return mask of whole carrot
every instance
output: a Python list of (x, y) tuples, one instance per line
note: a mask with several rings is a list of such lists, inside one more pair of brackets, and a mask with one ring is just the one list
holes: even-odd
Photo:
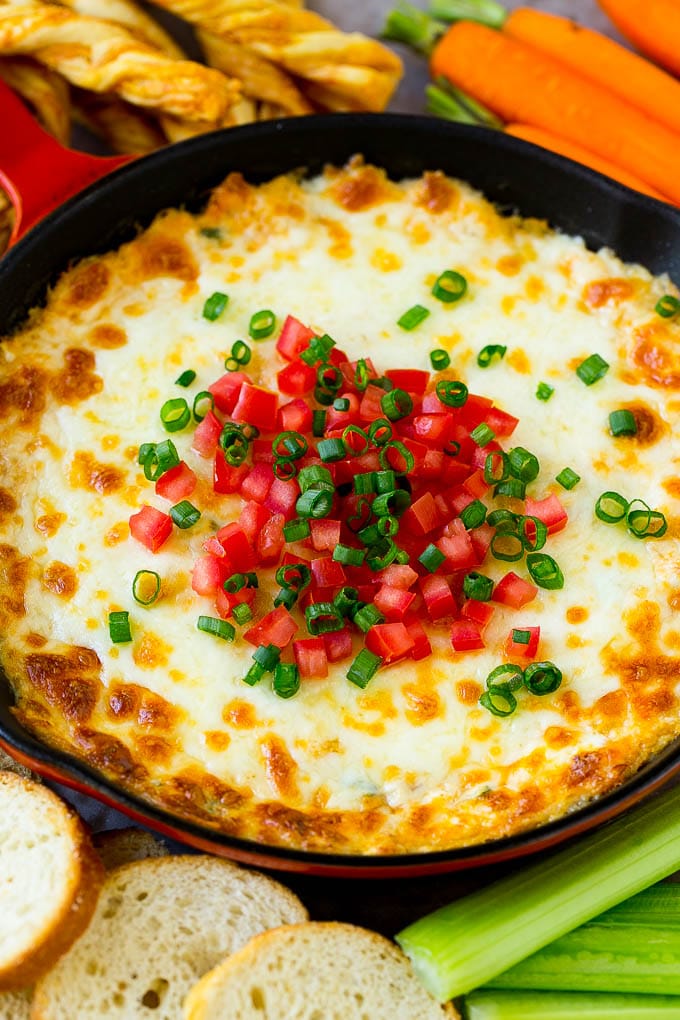
[[(580, 25), (570, 19), (527, 7), (519, 7), (509, 14), (502, 26), (504, 34), (535, 48), (610, 91), (680, 134), (680, 82), (645, 59), (598, 32)], [(674, 3), (678, 37), (676, 45), (680, 48), (680, 1)], [(656, 0), (648, 0), (647, 7), (653, 9)], [(627, 6), (619, 0), (618, 7)], [(677, 55), (680, 68), (680, 50)]]
[(680, 4), (674, 0), (598, 0), (599, 5), (617, 27), (638, 49), (675, 74), (680, 76)]
[(623, 168), (665, 194), (676, 203), (680, 203), (680, 136), (603, 88), (589, 81), (533, 48), (486, 27), (465, 21), (452, 25), (436, 46), (430, 59), (433, 76), (442, 75), (506, 120), (524, 123), (558, 133), (564, 138)]

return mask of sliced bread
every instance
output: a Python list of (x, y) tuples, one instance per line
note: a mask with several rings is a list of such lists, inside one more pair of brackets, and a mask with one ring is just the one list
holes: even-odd
[(183, 855), (153, 858), (125, 865), (107, 875), (94, 917), (87, 931), (36, 988), (31, 1020), (135, 1020), (152, 1016), (157, 1020), (179, 1020), (185, 995), (198, 979), (227, 955), (242, 947), (253, 935), (278, 925), (303, 922), (308, 915), (295, 895), (268, 878), (216, 857)]
[(71, 945), (84, 929), (93, 913), (103, 875), (103, 867), (77, 814), (46, 787), (11, 772), (0, 772), (0, 990), (19, 990), (41, 977)]
[(165, 843), (147, 830), (133, 827), (127, 827), (100, 832), (93, 837), (93, 844), (107, 871), (111, 870), (122, 865), (152, 857), (167, 856), (169, 852)]
[(39, 777), (28, 768), (17, 761), (12, 757), (0, 746), (0, 770), (13, 772), (26, 778), (31, 778), (39, 782)]
[(0, 1020), (30, 1020), (31, 1010), (32, 990), (28, 990), (7, 992), (0, 993)]
[(373, 932), (347, 924), (312, 922), (278, 929), (258, 936), (202, 979), (189, 994), (185, 1003), (184, 1020), (441, 1020), (458, 1016), (453, 1006), (439, 1004), (420, 983), (407, 958), (392, 942)]

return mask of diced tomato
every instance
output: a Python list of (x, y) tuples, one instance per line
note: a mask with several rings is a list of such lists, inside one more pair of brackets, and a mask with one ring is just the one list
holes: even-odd
[(431, 446), (443, 447), (448, 442), (453, 425), (453, 417), (448, 414), (421, 414), (413, 418), (414, 437), (421, 442)]
[[(420, 472), (420, 468), (430, 449), (423, 443), (408, 437), (403, 437), (402, 441), (404, 445), (412, 454), (414, 458), (414, 465), (413, 472), (417, 474)], [(396, 469), (401, 470), (403, 462), (401, 458), (396, 464)], [(395, 462), (393, 458), (388, 458), (394, 466)]]
[(395, 387), (410, 393), (420, 395), (424, 394), (430, 379), (430, 374), (428, 371), (415, 369), (389, 369), (383, 374), (392, 381)]
[(286, 520), (283, 514), (276, 513), (272, 515), (268, 522), (264, 526), (257, 539), (257, 550), (259, 558), (262, 563), (277, 563), (285, 546), (285, 538), (282, 530)]
[(245, 383), (250, 383), (250, 378), (247, 373), (238, 371), (234, 372), (227, 372), (208, 388), (214, 399), (215, 405), (220, 411), (226, 414), (231, 414), (236, 404), (241, 387)]
[(201, 457), (211, 457), (215, 453), (217, 449), (222, 428), (222, 424), (210, 409), (201, 423), (199, 423), (194, 432), (192, 439), (192, 449), (198, 453)]
[(280, 355), (288, 361), (293, 361), (304, 350), (308, 347), (311, 339), (316, 335), (314, 331), (289, 314), (285, 320), (275, 348)]
[(163, 474), (155, 483), (156, 494), (175, 503), (187, 498), (193, 493), (197, 483), (197, 478), (194, 472), (183, 460), (180, 463)]
[(467, 619), (474, 621), (479, 627), (482, 634), (495, 612), (495, 607), (486, 602), (482, 602), (474, 599), (468, 599), (463, 605), (461, 611), (461, 616)]
[(231, 572), (229, 563), (225, 557), (221, 558), (209, 554), (200, 557), (194, 562), (192, 573), (192, 588), (198, 595), (213, 595), (221, 588)]
[(382, 658), (385, 664), (393, 662), (409, 654), (413, 648), (415, 643), (405, 625), (401, 621), (374, 625), (366, 635), (365, 642), (367, 649)]
[(238, 398), (231, 414), (235, 421), (252, 424), (263, 432), (274, 432), (276, 428), (278, 401), (277, 394), (261, 387), (244, 382), (239, 390)]
[[(338, 365), (343, 375), (348, 389), (356, 392), (356, 372), (359, 361), (345, 361)], [(363, 359), (366, 365), (367, 378), (378, 378), (378, 373), (370, 358)]]
[(219, 588), (216, 593), (215, 604), (216, 610), (219, 616), (226, 619), (232, 616), (235, 606), (245, 603), (252, 607), (256, 594), (256, 589), (251, 587), (245, 586), (235, 593), (231, 593), (225, 592), (223, 588)]
[(246, 464), (234, 466), (228, 464), (221, 449), (216, 449), (213, 467), (213, 487), (215, 492), (222, 494), (238, 493), (251, 468)]
[(449, 533), (434, 543), (446, 557), (446, 566), (453, 571), (467, 569), (476, 565), (476, 554), (469, 535), (459, 518), (450, 523), (447, 529)]
[(401, 518), (402, 525), (413, 535), (424, 536), (443, 524), (443, 520), (432, 493), (428, 490), (410, 505)]
[(170, 516), (151, 506), (144, 505), (139, 512), (132, 515), (129, 520), (130, 532), (135, 539), (155, 553), (161, 548), (172, 532), (172, 520)]
[(256, 501), (250, 500), (243, 505), (238, 522), (245, 533), (249, 541), (254, 548), (257, 544), (257, 539), (262, 530), (271, 518), (271, 513), (263, 506)]
[(427, 611), (431, 621), (439, 620), (449, 616), (456, 615), (457, 611), (456, 603), (446, 578), (436, 575), (428, 575), (420, 578), (419, 583)]
[(243, 633), (243, 637), (250, 643), (256, 646), (272, 644), (281, 649), (287, 646), (297, 631), (298, 626), (288, 610), (283, 606), (279, 606), (265, 616), (253, 626)]
[(478, 565), (484, 561), (492, 541), (495, 534), (495, 529), (485, 523), (469, 532), (470, 537), (475, 553)]
[[(537, 652), (540, 639), (540, 626), (526, 627), (518, 625), (511, 630), (506, 641), (505, 649), (508, 656), (512, 658), (522, 658), (531, 659), (535, 658)], [(520, 632), (520, 637), (525, 637), (528, 633), (528, 641), (517, 640), (516, 632)]]
[(556, 495), (552, 494), (542, 500), (534, 500), (529, 497), (526, 498), (525, 511), (526, 515), (535, 517), (542, 521), (546, 526), (549, 534), (557, 533), (565, 527), (568, 521), (568, 516), (564, 507)]
[(264, 462), (273, 464), (275, 457), (272, 447), (272, 443), (270, 439), (261, 439), (259, 438), (252, 441), (250, 445), (250, 450), (252, 454), (253, 463)]
[(217, 532), (217, 539), (225, 551), (226, 555), (233, 565), (235, 572), (246, 572), (252, 570), (256, 565), (255, 555), (245, 532), (240, 524), (234, 522), (226, 525)]
[(300, 493), (299, 485), (296, 479), (286, 480), (275, 478), (264, 502), (265, 506), (274, 514), (282, 514), (287, 521), (295, 517), (295, 506)]
[[(476, 445), (472, 453), (470, 461), (473, 468), (479, 469), (478, 473), (482, 474), (488, 455), (493, 452), (498, 452), (502, 450), (500, 444), (492, 440), (482, 448)], [(485, 483), (488, 489), (488, 483)]]
[(307, 402), (301, 398), (297, 398), (279, 407), (277, 418), (277, 426), (280, 431), (291, 431), (305, 433), (311, 431), (312, 425), (312, 412)]
[(389, 620), (399, 620), (403, 618), (416, 597), (416, 594), (405, 589), (383, 584), (374, 595), (374, 604), (383, 615)]
[(470, 464), (456, 457), (452, 457), (447, 455), (443, 455), (443, 466), (442, 470), (439, 474), (440, 483), (444, 485), (455, 485), (462, 484), (471, 474), (473, 470)]
[(451, 515), (459, 516), (466, 507), (475, 501), (476, 497), (462, 487), (460, 487), (446, 495), (446, 501), (449, 507)]
[(455, 651), (465, 651), (485, 648), (483, 637), (478, 625), (473, 621), (465, 619), (461, 619), (453, 622), (451, 633), (451, 642)]
[(332, 553), (336, 546), (340, 543), (341, 529), (341, 523), (339, 520), (325, 519), (313, 519), (309, 520), (311, 537), (311, 544), (316, 551), (327, 551)]
[(299, 360), (294, 360), (277, 373), (278, 390), (285, 394), (298, 397), (313, 391), (316, 381), (316, 370), (312, 367)]
[(332, 406), (327, 409), (326, 426), (326, 435), (328, 436), (332, 429), (344, 429), (347, 425), (356, 423), (360, 419), (359, 410), (360, 404), (358, 396), (353, 393), (344, 393), (340, 395), (350, 403), (348, 409), (344, 411), (337, 410)]
[(405, 617), (403, 622), (410, 636), (414, 643), (410, 653), (410, 658), (417, 661), (427, 657), (432, 653), (432, 648), (428, 637), (420, 621), (412, 612)]
[(515, 608), (520, 608), (532, 601), (536, 596), (539, 590), (536, 586), (520, 577), (511, 570), (497, 583), (493, 591), (492, 598), (495, 602)]
[(240, 491), (243, 498), (247, 500), (254, 500), (260, 503), (264, 503), (271, 488), (275, 478), (272, 466), (264, 462), (259, 462), (253, 465), (242, 482)]
[(507, 437), (513, 433), (520, 420), (497, 407), (493, 407), (484, 415), (484, 420), (492, 430), (496, 436)]
[(294, 657), (302, 679), (321, 679), (328, 677), (328, 661), (325, 643), (322, 637), (313, 637), (294, 641), (292, 646)]
[(345, 584), (347, 580), (345, 572), (341, 564), (335, 561), (330, 557), (319, 557), (311, 561), (311, 569), (314, 585), (319, 588), (324, 587), (331, 587), (341, 586)]
[(341, 661), (351, 656), (353, 651), (352, 636), (349, 628), (346, 627), (341, 630), (327, 633), (323, 635), (323, 639), (327, 655), (328, 661), (333, 662)]
[(486, 420), (489, 411), (493, 405), (493, 400), (476, 394), (469, 394), (465, 404), (458, 411), (458, 420), (470, 431)]
[(407, 564), (392, 564), (379, 572), (375, 577), (381, 583), (406, 590), (410, 589), (418, 579), (418, 575), (416, 571)]
[(479, 498), (485, 495), (490, 486), (484, 479), (483, 474), (483, 470), (476, 470), (467, 477), (463, 484), (464, 489), (476, 498)]
[(428, 450), (420, 466), (419, 477), (422, 479), (437, 479), (441, 480), (445, 467), (445, 461), (451, 460), (441, 450), (429, 449)]
[(359, 411), (360, 418), (365, 421), (371, 422), (378, 418), (384, 417), (381, 404), (381, 401), (385, 394), (385, 391), (379, 387), (369, 384), (363, 394), (361, 400)]

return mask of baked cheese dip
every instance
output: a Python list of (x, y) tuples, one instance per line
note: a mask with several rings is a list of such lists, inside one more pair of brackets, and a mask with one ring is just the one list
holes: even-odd
[(256, 842), (334, 853), (391, 854), (461, 847), (517, 833), (561, 816), (618, 785), (679, 733), (680, 631), (680, 302), (671, 283), (530, 220), (503, 216), (470, 187), (434, 172), (399, 184), (359, 159), (311, 179), (292, 174), (255, 187), (231, 174), (200, 213), (170, 210), (118, 251), (84, 260), (64, 274), (21, 331), (2, 342), (0, 372), (0, 659), (16, 696), (16, 716), (39, 739), (88, 763), (120, 786), (186, 819)]

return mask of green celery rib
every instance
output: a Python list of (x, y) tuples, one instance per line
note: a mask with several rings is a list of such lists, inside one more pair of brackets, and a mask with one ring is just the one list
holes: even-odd
[(459, 20), (468, 20), (477, 22), (493, 28), (501, 28), (507, 18), (508, 13), (502, 5), (494, 0), (432, 0), (429, 10), (430, 15), (445, 22), (453, 22)]
[[(486, 988), (562, 990), (577, 988), (582, 991), (641, 993), (665, 995), (680, 995), (680, 885), (669, 884), (655, 886), (637, 895), (551, 943), (487, 983)], [(680, 1018), (680, 1000), (677, 1009)]]
[(465, 998), (463, 1013), (466, 1020), (668, 1020), (680, 1017), (680, 1009), (677, 999), (669, 996), (574, 993), (479, 991)]
[(442, 1001), (470, 992), (567, 932), (673, 872), (680, 866), (680, 787), (672, 787), (548, 857), (528, 865), (520, 871), (423, 918), (403, 930), (396, 938), (428, 989)]
[(437, 42), (446, 30), (447, 26), (431, 17), (422, 10), (403, 0), (396, 7), (388, 13), (382, 33), (383, 38), (405, 43), (428, 57)]
[(454, 86), (443, 77), (439, 77), (435, 83), (426, 87), (427, 107), (429, 112), (446, 119), (461, 123), (466, 123), (498, 129), (503, 128), (503, 122), (491, 111), (473, 98)]

